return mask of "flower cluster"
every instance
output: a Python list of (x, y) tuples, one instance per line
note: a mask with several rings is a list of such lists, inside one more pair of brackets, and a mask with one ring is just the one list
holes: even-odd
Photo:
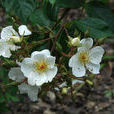
[[(12, 68), (11, 69), (9, 73), (9, 78), (18, 82), (23, 82), (23, 83), (17, 87), (19, 88), (21, 94), (25, 93), (28, 93), (28, 95), (32, 101), (36, 101), (37, 99), (38, 94), (38, 90), (39, 90), (41, 85), (45, 83), (51, 82), (53, 78), (54, 78), (57, 73), (57, 67), (55, 65), (55, 57), (51, 56), (49, 50), (46, 49), (42, 51), (36, 51), (32, 53), (30, 58), (24, 58), (24, 60), (20, 63), (19, 64), (20, 67)], [(27, 82), (26, 83), (22, 80), (27, 79)]]
[[(41, 51), (36, 51), (32, 52), (31, 56), (23, 59), (22, 61), (17, 63), (19, 66), (20, 67), (15, 67), (10, 69), (9, 74), (8, 73), (9, 78), (19, 83), (18, 88), (19, 89), (21, 94), (26, 93), (27, 93), (29, 97), (32, 101), (36, 101), (37, 99), (38, 93), (41, 88), (41, 86), (45, 83), (51, 82), (56, 75), (57, 75), (58, 69), (55, 63), (56, 58), (52, 56), (51, 55), (49, 50), (47, 49), (45, 49)], [(82, 77), (87, 75), (86, 70), (88, 69), (91, 73), (96, 74), (98, 74), (100, 69), (100, 63), (102, 59), (104, 53), (104, 49), (102, 47), (98, 46), (92, 48), (93, 44), (93, 39), (91, 38), (85, 38), (80, 41), (80, 40), (78, 37), (73, 39), (70, 38), (70, 45), (75, 46), (73, 47), (77, 46), (77, 51), (70, 59), (68, 64), (72, 69), (72, 74), (76, 77)], [(0, 55), (4, 57), (10, 58), (11, 56), (11, 51), (15, 51), (20, 48), (22, 47), (18, 46), (17, 47), (17, 43), (21, 43), (22, 39), (23, 41), (24, 36), (31, 35), (31, 31), (24, 25), (20, 25), (18, 29), (18, 32), (16, 32), (12, 26), (10, 26), (3, 28), (1, 32), (0, 47)], [(78, 82), (81, 83), (84, 81), (80, 81), (74, 80), (72, 83), (73, 84)], [(64, 85), (59, 85), (61, 86), (65, 85), (63, 84)]]
[[(32, 34), (31, 33), (31, 32), (25, 25), (21, 25), (20, 27), (19, 25), (18, 32), (16, 32), (14, 28), (12, 26), (8, 26), (2, 29), (1, 33), (0, 46), (0, 55), (4, 57), (10, 58), (11, 56), (11, 51), (17, 51), (15, 50), (22, 48), (19, 46), (15, 45), (15, 43), (21, 42), (24, 35), (25, 36)], [(19, 31), (19, 35), (18, 33)]]

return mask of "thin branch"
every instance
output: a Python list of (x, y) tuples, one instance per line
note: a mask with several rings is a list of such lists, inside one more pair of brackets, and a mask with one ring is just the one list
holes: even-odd
[(62, 25), (57, 34), (55, 37), (55, 40), (52, 47), (51, 52), (52, 53), (56, 47), (56, 42), (58, 37), (62, 31), (64, 26)]

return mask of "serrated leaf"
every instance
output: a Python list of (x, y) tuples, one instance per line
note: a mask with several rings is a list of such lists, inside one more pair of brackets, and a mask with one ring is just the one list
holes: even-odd
[(91, 2), (87, 4), (86, 3), (86, 8), (85, 8), (87, 12), (88, 16), (96, 18), (99, 18), (105, 21), (109, 26), (112, 30), (114, 33), (114, 15), (108, 6), (100, 2), (96, 2), (95, 1)]
[(90, 36), (94, 38), (102, 38), (113, 37), (114, 35), (111, 30), (110, 30), (108, 26), (103, 20), (96, 18), (86, 18), (84, 19), (76, 20), (75, 23), (79, 30), (85, 33), (87, 31), (88, 31)]
[(36, 4), (35, 0), (14, 0), (8, 1), (10, 0), (4, 0), (3, 3), (3, 5), (8, 13), (14, 12), (13, 13), (13, 15), (18, 16), (22, 23), (25, 24), (27, 23), (27, 20), (31, 13), (35, 10), (36, 6)]
[(55, 6), (52, 6), (49, 2), (45, 4), (44, 5), (43, 10), (45, 14), (46, 15), (47, 15), (50, 20), (53, 21), (57, 21), (58, 11), (59, 13), (59, 7)]
[(34, 11), (30, 17), (31, 18), (29, 18), (33, 25), (40, 24), (38, 25), (45, 26), (50, 26), (51, 25), (51, 21), (50, 20), (43, 10), (44, 9), (38, 9)]

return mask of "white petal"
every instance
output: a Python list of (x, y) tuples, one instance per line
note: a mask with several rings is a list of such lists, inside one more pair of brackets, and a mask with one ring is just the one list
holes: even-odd
[(37, 79), (40, 78), (38, 73), (36, 72), (31, 72), (28, 77), (28, 84), (32, 85), (30, 86), (35, 86), (36, 84)]
[(32, 57), (32, 61), (36, 62), (40, 62), (46, 60), (46, 56), (42, 54), (37, 54)]
[(89, 53), (90, 59), (90, 61), (95, 64), (99, 64), (101, 61), (104, 53), (104, 49), (102, 47), (98, 46), (95, 47), (90, 50), (90, 55)]
[(1, 41), (0, 39), (0, 56), (7, 57), (5, 58), (10, 58), (11, 55), (10, 48), (8, 44), (9, 43), (4, 42), (6, 41)]
[(23, 34), (24, 36), (31, 35), (31, 31), (28, 29), (26, 25), (21, 25), (20, 27), (19, 25), (18, 31), (19, 29), (19, 33), (22, 37)]
[(38, 54), (42, 54), (48, 56), (50, 56), (50, 51), (47, 49), (45, 49), (41, 51), (35, 51), (31, 54), (31, 58), (32, 58), (36, 55)]
[(22, 61), (21, 66), (21, 70), (24, 74), (25, 77), (29, 77), (30, 74), (33, 70), (34, 72), (34, 68), (33, 61), (30, 59), (32, 58), (26, 58)]
[(55, 67), (51, 69), (46, 72), (47, 81), (51, 82), (54, 77), (55, 77), (57, 73), (57, 69), (58, 70), (56, 66), (53, 66)]
[(99, 74), (100, 66), (100, 64), (96, 64), (90, 63), (88, 64), (86, 64), (87, 69), (92, 73), (95, 74)]
[(72, 56), (69, 61), (69, 67), (71, 67), (75, 66), (75, 65), (78, 60), (78, 54), (76, 54)]
[(37, 86), (41, 86), (43, 84), (48, 82), (47, 77), (45, 73), (41, 73), (37, 78), (36, 84)]
[(15, 35), (15, 36), (19, 36), (17, 32), (14, 30), (12, 26), (8, 26), (4, 28), (3, 28), (1, 32), (1, 39), (9, 40), (11, 37)]
[(20, 68), (21, 67), (13, 67), (15, 68), (11, 68), (8, 74), (9, 78), (16, 81), (16, 82), (20, 82), (24, 80), (25, 78)]
[(93, 45), (93, 39), (91, 38), (85, 38), (80, 41), (80, 42), (82, 45), (83, 46), (89, 48), (91, 48)]
[(1, 56), (5, 57), (10, 58), (11, 54), (11, 51), (14, 51), (22, 47), (18, 46), (17, 46), (13, 44), (7, 42), (7, 41), (0, 39), (0, 56)]
[(19, 89), (21, 94), (27, 93), (29, 97), (32, 101), (37, 101), (38, 97), (38, 93), (39, 87), (35, 86), (31, 86), (26, 84), (27, 83), (22, 83), (22, 84), (18, 86), (18, 90)]
[(85, 68), (83, 64), (79, 62), (78, 57), (79, 53), (75, 54), (74, 57), (73, 55), (69, 61), (69, 67), (72, 67), (72, 71), (73, 75), (77, 77), (81, 77), (85, 75)]
[(72, 67), (72, 71), (73, 75), (77, 77), (81, 77), (85, 76), (86, 71), (84, 65), (77, 61), (75, 65), (75, 66)]
[(28, 91), (28, 85), (25, 83), (20, 84), (22, 85), (18, 85), (18, 89), (19, 89), (21, 94), (29, 92)]
[(50, 56), (46, 58), (46, 63), (48, 64), (49, 68), (53, 68), (55, 64), (55, 57)]
[(87, 51), (89, 51), (89, 48), (85, 47), (80, 47), (79, 49), (78, 47), (78, 52)]

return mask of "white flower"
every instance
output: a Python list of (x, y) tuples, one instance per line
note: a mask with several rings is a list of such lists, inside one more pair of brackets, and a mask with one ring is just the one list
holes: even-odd
[[(27, 93), (29, 97), (32, 101), (36, 101), (38, 98), (37, 99), (39, 87), (37, 86), (33, 86), (26, 84), (28, 83), (23, 83), (19, 85), (18, 84), (18, 89), (19, 89), (21, 94)], [(8, 75), (10, 79), (11, 79), (17, 82), (21, 82), (25, 79), (24, 75), (21, 70), (20, 67), (13, 67), (15, 68), (11, 68), (11, 70), (10, 70)]]
[(0, 46), (0, 56), (7, 57), (8, 59), (11, 55), (11, 51), (15, 51), (20, 48), (22, 47), (18, 46), (17, 46), (13, 43), (21, 42), (22, 40), (21, 36), (19, 35), (22, 35), (23, 32), (23, 35), (30, 35), (31, 33), (25, 25), (21, 25), (18, 29), (19, 29), (19, 34), (14, 30), (12, 26), (8, 26), (2, 29), (1, 33)]
[(1, 39), (4, 39), (6, 41), (12, 41), (16, 43), (17, 42), (21, 42), (22, 38), (21, 40), (21, 36), (26, 36), (31, 34), (31, 32), (27, 27), (26, 25), (23, 25), (19, 26), (18, 30), (19, 34), (16, 32), (12, 26), (8, 26), (2, 29), (1, 34)]
[(78, 48), (78, 52), (70, 58), (69, 63), (69, 67), (73, 68), (72, 69), (73, 76), (74, 74), (76, 77), (80, 77), (85, 76), (86, 72), (86, 69), (88, 69), (91, 73), (96, 74), (98, 74), (100, 69), (100, 64), (102, 57), (104, 53), (104, 49), (102, 47), (98, 46), (94, 47), (95, 48), (89, 49), (92, 47), (93, 43), (93, 42), (94, 41), (90, 40), (83, 39), (82, 42), (83, 46), (85, 42), (86, 46)]
[(35, 85), (39, 86), (43, 84), (43, 83), (47, 83), (52, 81), (52, 80), (55, 76), (57, 73), (57, 67), (55, 65), (55, 57), (51, 56), (49, 50), (46, 49), (42, 51), (36, 51), (31, 54), (31, 58), (26, 58), (22, 61), (21, 66), (21, 70), (24, 74), (24, 76), (28, 78), (28, 83), (31, 85)]

